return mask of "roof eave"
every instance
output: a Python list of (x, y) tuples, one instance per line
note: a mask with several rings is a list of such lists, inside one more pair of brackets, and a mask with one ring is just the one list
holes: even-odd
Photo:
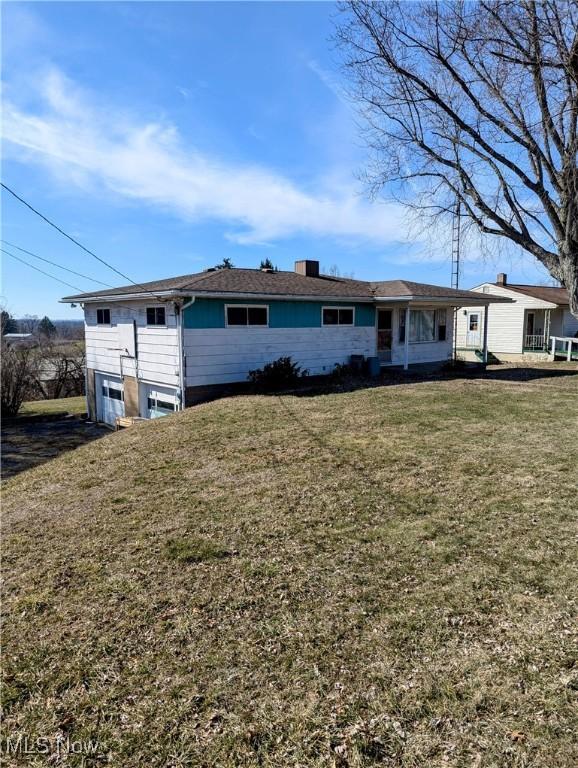
[(265, 293), (241, 292), (206, 291), (184, 290), (177, 290), (143, 293), (105, 295), (97, 294), (86, 296), (77, 296), (63, 297), (59, 303), (93, 303), (112, 302), (132, 300), (145, 300), (154, 298), (165, 299), (188, 297), (230, 299), (295, 301), (293, 300), (312, 301), (343, 301), (363, 303), (371, 303), (375, 301), (374, 297), (364, 296), (326, 295), (277, 294)]
[(410, 295), (403, 295), (388, 297), (379, 296), (374, 298), (376, 302), (388, 303), (411, 302), (448, 304), (456, 307), (482, 305), (493, 303), (513, 303), (512, 299), (504, 297), (499, 297), (488, 294), (483, 294), (483, 298), (471, 296), (466, 297), (444, 296)]

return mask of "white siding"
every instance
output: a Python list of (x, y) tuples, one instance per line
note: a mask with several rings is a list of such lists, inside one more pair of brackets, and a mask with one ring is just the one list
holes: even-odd
[[(85, 328), (87, 367), (101, 371), (120, 375), (122, 366), (122, 372), (127, 375), (137, 375), (140, 380), (151, 381), (175, 386), (179, 384), (178, 332), (173, 305), (169, 303), (165, 304), (167, 327), (146, 327), (146, 306), (160, 306), (157, 302), (152, 301), (126, 302), (123, 307), (113, 304), (85, 305)], [(125, 353), (133, 351), (128, 347), (130, 339), (127, 326), (131, 324), (136, 321), (137, 356), (136, 371), (134, 360)], [(107, 306), (111, 312), (111, 326), (96, 325), (96, 309)]]
[(578, 318), (574, 317), (571, 313), (569, 309), (565, 309), (563, 315), (563, 335), (569, 337), (574, 337), (578, 332)]
[[(348, 363), (351, 355), (377, 356), (377, 331), (374, 326), (346, 328), (324, 326), (312, 328), (234, 328), (212, 329), (184, 329), (186, 386), (198, 386), (246, 381), (250, 370), (261, 368), (267, 363), (284, 356), (289, 356), (312, 375), (329, 374), (337, 363)], [(409, 344), (409, 364), (446, 361), (452, 355), (452, 310), (447, 307), (447, 340), (440, 342)], [(399, 306), (386, 306), (393, 311), (393, 326), (392, 365), (404, 365), (404, 344), (399, 342)]]
[[(542, 309), (551, 305), (539, 300), (493, 284), (483, 284), (471, 290), (482, 294), (484, 285), (488, 288), (488, 293), (513, 299), (515, 303), (507, 304), (493, 304), (489, 305), (488, 324), (488, 350), (494, 353), (517, 353), (522, 354), (525, 330), (525, 310), (530, 309)], [(483, 328), (485, 308), (463, 307), (458, 309), (457, 338), (457, 348), (466, 347), (466, 323), (467, 319), (466, 310), (479, 311), (481, 323)]]
[(370, 356), (376, 355), (376, 331), (374, 327), (362, 327), (344, 328), (328, 326), (312, 328), (233, 328), (211, 329), (185, 329), (186, 386), (197, 386), (246, 381), (250, 370), (260, 368), (282, 356), (291, 356), (296, 363), (308, 370), (310, 375), (329, 374), (337, 363), (347, 363), (351, 354)]

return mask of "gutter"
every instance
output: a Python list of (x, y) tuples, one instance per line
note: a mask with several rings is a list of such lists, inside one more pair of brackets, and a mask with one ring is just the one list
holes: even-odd
[(463, 306), (486, 305), (492, 303), (513, 303), (512, 299), (504, 297), (499, 297), (488, 294), (482, 294), (479, 298), (475, 296), (469, 297), (439, 296), (429, 296), (411, 295), (387, 297), (375, 297), (372, 301), (382, 303), (397, 303), (418, 302), (426, 304), (439, 303), (458, 307)]
[(179, 377), (180, 399), (180, 410), (184, 410), (185, 406), (186, 392), (185, 369), (184, 340), (184, 334), (183, 313), (186, 308), (194, 304), (196, 297), (193, 296), (183, 303), (175, 302), (175, 307), (178, 326), (179, 348)]
[[(371, 303), (375, 302), (375, 297), (336, 296), (281, 294), (251, 293), (243, 292), (197, 292), (195, 298), (244, 299), (250, 300), (305, 301), (322, 301), (327, 302), (344, 301), (362, 303)], [(96, 303), (132, 300), (146, 300), (151, 294), (134, 294), (94, 295), (80, 298), (68, 297), (61, 299), (59, 303)], [(180, 290), (154, 293), (158, 300), (191, 297), (191, 291)]]

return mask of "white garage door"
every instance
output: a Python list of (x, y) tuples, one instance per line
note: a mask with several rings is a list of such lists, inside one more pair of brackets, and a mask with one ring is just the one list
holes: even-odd
[(123, 386), (121, 378), (107, 375), (97, 374), (97, 412), (98, 420), (102, 421), (114, 426), (117, 417), (124, 416), (125, 411), (124, 406), (124, 399)]
[(146, 418), (156, 418), (170, 414), (176, 411), (178, 403), (177, 391), (173, 388), (147, 384), (141, 384), (141, 401), (142, 415)]

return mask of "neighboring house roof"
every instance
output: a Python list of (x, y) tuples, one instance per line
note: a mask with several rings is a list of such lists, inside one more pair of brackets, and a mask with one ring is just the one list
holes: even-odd
[(512, 284), (508, 283), (504, 285), (497, 283), (492, 283), (497, 287), (503, 288), (517, 292), (544, 301), (560, 305), (569, 305), (569, 297), (567, 289), (559, 287), (553, 287), (532, 285), (516, 284)]
[[(223, 295), (232, 294), (307, 297), (356, 299), (369, 301), (378, 299), (417, 298), (447, 299), (451, 301), (473, 300), (477, 303), (482, 301), (479, 293), (401, 280), (374, 282), (322, 275), (314, 277), (288, 271), (265, 271), (257, 269), (232, 268), (211, 270), (199, 273), (100, 291), (80, 294), (63, 298), (64, 302), (103, 300), (130, 296), (171, 294), (184, 295), (188, 293), (196, 295)], [(509, 300), (484, 294), (483, 302)]]

